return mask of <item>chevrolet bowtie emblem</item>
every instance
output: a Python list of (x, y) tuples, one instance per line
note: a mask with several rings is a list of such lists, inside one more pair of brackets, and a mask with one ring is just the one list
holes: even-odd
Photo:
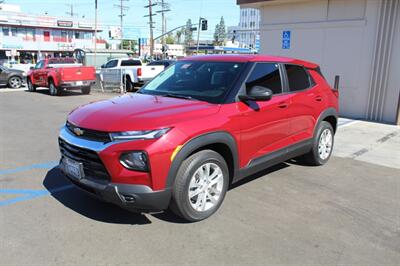
[(79, 136), (83, 135), (84, 131), (81, 129), (76, 127), (76, 128), (73, 129), (73, 132), (78, 136)]

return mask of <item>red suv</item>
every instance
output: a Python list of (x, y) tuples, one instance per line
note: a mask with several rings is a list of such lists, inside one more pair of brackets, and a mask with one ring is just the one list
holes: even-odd
[(61, 155), (60, 167), (67, 177), (80, 188), (104, 200), (135, 211), (155, 211), (169, 208), (188, 221), (198, 221), (209, 217), (220, 207), (229, 185), (243, 178), (275, 164), (296, 157), (305, 160), (314, 165), (324, 165), (328, 160), (332, 151), (338, 116), (338, 92), (330, 87), (322, 75), (317, 64), (289, 58), (254, 55), (212, 55), (185, 58), (169, 67), (136, 93), (81, 106), (69, 114), (65, 127), (61, 129), (59, 140)]

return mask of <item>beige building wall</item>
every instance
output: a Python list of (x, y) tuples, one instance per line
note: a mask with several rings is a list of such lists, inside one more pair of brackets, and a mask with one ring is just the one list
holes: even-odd
[[(400, 47), (399, 32), (399, 19), (397, 19), (397, 26), (393, 26), (395, 30), (390, 57), (387, 61), (391, 65), (383, 70), (388, 73), (386, 85), (380, 81), (386, 76), (379, 72), (372, 72), (378, 63), (374, 58), (377, 47), (377, 33), (380, 25), (390, 25), (390, 21), (380, 24), (382, 4), (381, 0), (276, 0), (274, 1), (260, 1), (256, 3), (243, 5), (260, 8), (261, 14), (261, 53), (299, 58), (312, 61), (321, 65), (322, 71), (332, 86), (335, 75), (340, 75), (340, 113), (344, 116), (395, 123), (397, 117), (400, 86), (400, 49), (394, 47)], [(287, 30), (291, 30), (291, 49), (282, 49), (282, 33)], [(370, 97), (379, 97), (383, 98), (374, 102)], [(397, 4), (399, 0), (384, 0)], [(370, 93), (378, 89), (379, 93)], [(382, 38), (390, 38), (390, 36), (384, 36)], [(393, 8), (393, 4), (387, 8)], [(375, 78), (371, 80), (373, 73)], [(373, 104), (376, 108), (370, 108)], [(396, 8), (398, 13), (400, 8)], [(392, 15), (392, 20), (396, 17)]]

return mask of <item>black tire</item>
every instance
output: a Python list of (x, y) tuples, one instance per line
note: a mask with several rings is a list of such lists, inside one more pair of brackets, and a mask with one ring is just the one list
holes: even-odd
[(21, 87), (22, 85), (22, 78), (18, 76), (11, 76), (8, 80), (8, 86), (13, 89), (17, 89)]
[(133, 91), (134, 87), (134, 85), (131, 80), (130, 77), (131, 76), (125, 76), (123, 80), (124, 84), (124, 87), (126, 92), (130, 92)]
[[(186, 220), (192, 222), (200, 221), (207, 218), (217, 211), (224, 199), (229, 183), (229, 171), (226, 163), (223, 157), (219, 154), (211, 150), (202, 150), (192, 155), (183, 161), (178, 171), (173, 187), (170, 209), (176, 214)], [(190, 182), (192, 178), (199, 168), (208, 163), (212, 163), (219, 167), (222, 173), (223, 183), (221, 191), (217, 200), (210, 209), (202, 211), (198, 211), (194, 209), (188, 195)], [(206, 202), (208, 200), (205, 196)]]
[(87, 94), (85, 95), (90, 94), (91, 89), (90, 85), (89, 87), (82, 87), (81, 90), (82, 94)]
[[(322, 121), (319, 126), (313, 140), (313, 143), (311, 151), (304, 155), (299, 158), (302, 161), (309, 165), (317, 166), (324, 165), (328, 161), (331, 156), (334, 145), (334, 131), (332, 126), (329, 122), (325, 121)], [(331, 135), (332, 141), (330, 150), (328, 155), (327, 153), (327, 157), (323, 158), (324, 156), (321, 155), (319, 151), (319, 146), (322, 133), (326, 130), (329, 130)]]
[(28, 91), (33, 92), (37, 91), (36, 90), (36, 86), (34, 85), (33, 84), (31, 80), (29, 79), (28, 78), (27, 83)]
[(60, 95), (61, 90), (55, 86), (54, 82), (51, 78), (49, 81), (49, 91), (51, 96), (56, 96)]

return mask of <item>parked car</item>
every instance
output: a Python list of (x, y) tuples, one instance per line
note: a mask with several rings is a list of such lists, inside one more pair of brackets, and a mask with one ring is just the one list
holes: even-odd
[(51, 58), (49, 59), (41, 60), (28, 72), (27, 81), (29, 91), (35, 91), (37, 87), (48, 87), (51, 95), (59, 95), (64, 90), (81, 90), (83, 94), (90, 94), (91, 86), (96, 82), (95, 68), (91, 66), (84, 66), (75, 63), (73, 58)]
[(117, 84), (122, 81), (127, 91), (131, 91), (136, 87), (142, 86), (145, 82), (150, 80), (164, 70), (164, 66), (162, 65), (147, 66), (142, 64), (141, 60), (136, 58), (120, 58), (116, 59), (112, 59), (102, 66), (100, 73), (100, 78), (103, 83), (110, 83)]
[(20, 88), (23, 84), (25, 80), (26, 76), (27, 75), (23, 72), (25, 71), (14, 69), (10, 69), (4, 66), (0, 66), (0, 85), (3, 86), (7, 86), (13, 89)]
[(229, 185), (270, 166), (292, 158), (315, 165), (324, 165), (329, 159), (332, 152), (338, 117), (338, 91), (331, 88), (323, 77), (317, 64), (289, 58), (254, 55), (211, 55), (186, 58), (177, 62), (140, 89), (137, 93), (85, 105), (76, 109), (68, 115), (66, 125), (60, 130), (59, 143), (61, 154), (60, 168), (71, 181), (86, 192), (125, 208), (133, 210), (163, 210), (169, 207), (178, 215), (189, 221), (199, 221), (212, 215), (221, 205)]

